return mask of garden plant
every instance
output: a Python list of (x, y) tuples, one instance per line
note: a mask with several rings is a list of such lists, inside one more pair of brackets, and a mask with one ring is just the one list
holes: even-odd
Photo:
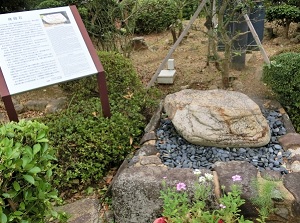
[(53, 204), (61, 203), (58, 197), (58, 192), (51, 184), (53, 176), (54, 161), (56, 161), (56, 151), (53, 147), (49, 146), (48, 129), (45, 125), (36, 121), (25, 121), (23, 120), (18, 123), (11, 122), (4, 125), (0, 128), (0, 218), (0, 223), (15, 222), (26, 223), (37, 222), (41, 223), (56, 219), (63, 221), (66, 219), (64, 214), (56, 212), (53, 208)]
[[(191, 197), (187, 191), (187, 185), (183, 182), (177, 183), (176, 187), (171, 187), (167, 186), (165, 180), (163, 182), (163, 189), (161, 192), (161, 198), (163, 201), (163, 206), (162, 217), (155, 220), (154, 223), (236, 223), (252, 223), (252, 220), (248, 220), (240, 213), (241, 211), (240, 207), (245, 203), (245, 199), (241, 198), (242, 190), (242, 177), (239, 175), (233, 175), (229, 192), (225, 193), (225, 187), (222, 187), (223, 191), (223, 195), (218, 199), (213, 193), (213, 174), (205, 173), (203, 177), (200, 170), (194, 170), (194, 174), (199, 175), (198, 181), (193, 188), (194, 193)], [(274, 210), (271, 195), (275, 185), (271, 180), (266, 183), (262, 184), (253, 181), (253, 187), (255, 187), (256, 194), (253, 198), (252, 202), (256, 205), (259, 213), (259, 218), (255, 219), (258, 222), (265, 223), (267, 218)]]

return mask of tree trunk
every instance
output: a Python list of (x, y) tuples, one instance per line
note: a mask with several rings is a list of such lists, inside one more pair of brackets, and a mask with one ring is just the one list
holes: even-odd
[(287, 19), (286, 24), (284, 28), (284, 37), (287, 38), (288, 38), (289, 28), (291, 23), (292, 22), (288, 20)]
[(226, 43), (225, 44), (225, 48), (224, 57), (222, 61), (222, 70), (221, 72), (222, 76), (222, 80), (223, 86), (225, 89), (229, 88), (229, 67), (231, 59), (231, 45)]

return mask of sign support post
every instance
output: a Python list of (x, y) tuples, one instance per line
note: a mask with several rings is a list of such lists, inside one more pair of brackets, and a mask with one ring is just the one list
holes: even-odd
[(107, 86), (106, 83), (105, 73), (102, 65), (99, 60), (97, 53), (94, 47), (86, 29), (82, 21), (79, 13), (76, 7), (77, 6), (70, 6), (72, 13), (80, 31), (88, 49), (91, 56), (98, 72), (97, 74), (97, 78), (99, 95), (101, 102), (102, 106), (102, 110), (104, 117), (109, 117), (111, 116), (109, 103)]
[(8, 88), (5, 81), (1, 68), (0, 66), (0, 94), (6, 110), (10, 121), (13, 121), (18, 122), (18, 116), (14, 107), (11, 96), (9, 93)]

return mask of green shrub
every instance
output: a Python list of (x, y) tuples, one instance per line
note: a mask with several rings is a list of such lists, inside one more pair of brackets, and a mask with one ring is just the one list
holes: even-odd
[(138, 5), (136, 6), (135, 17), (135, 33), (140, 34), (147, 34), (155, 32), (160, 32), (165, 30), (172, 24), (177, 20), (178, 12), (174, 3), (172, 0), (140, 0)]
[[(134, 92), (138, 93), (143, 87), (138, 77), (130, 60), (126, 58), (124, 58), (121, 54), (113, 52), (107, 52), (99, 51), (98, 55), (103, 66), (105, 71), (108, 90), (109, 96), (111, 100), (117, 100), (124, 97), (129, 93)], [(88, 97), (92, 95), (98, 94), (96, 77), (95, 75), (68, 82), (61, 85), (63, 89), (71, 93), (79, 93), (83, 98)]]
[(155, 100), (151, 100), (153, 96), (145, 91), (141, 82), (130, 61), (119, 54), (110, 52), (99, 52), (99, 56), (105, 70), (109, 94), (112, 117), (108, 118), (102, 117), (101, 103), (97, 93), (95, 93), (97, 86), (96, 78), (93, 76), (70, 82), (62, 85), (63, 88), (74, 93), (72, 100), (67, 110), (55, 115), (51, 115), (42, 120), (49, 126), (52, 145), (58, 149), (58, 161), (56, 170), (54, 171), (55, 177), (55, 185), (62, 191), (68, 189), (74, 190), (82, 189), (94, 183), (99, 182), (110, 168), (120, 164), (128, 154), (134, 150), (134, 145), (138, 143), (146, 122), (143, 112), (152, 108), (156, 105)]
[(52, 202), (58, 201), (57, 192), (49, 183), (52, 176), (52, 170), (54, 166), (52, 163), (55, 159), (55, 150), (49, 146), (47, 137), (48, 129), (45, 125), (34, 121), (21, 121), (18, 123), (8, 123), (0, 128), (0, 217), (0, 223), (13, 222), (20, 222), (24, 223), (37, 222), (44, 222), (48, 219), (53, 218), (59, 218), (63, 217), (52, 209)]
[(187, 20), (188, 20), (193, 16), (196, 11), (196, 8), (197, 10), (199, 4), (199, 0), (188, 0), (188, 2), (187, 0), (183, 9), (183, 18)]
[(288, 38), (289, 28), (291, 23), (294, 22), (300, 22), (300, 9), (297, 7), (292, 5), (284, 4), (279, 4), (281, 5), (276, 5), (268, 7), (266, 11), (266, 18), (269, 22), (276, 21), (279, 25), (283, 26), (285, 30), (284, 37)]
[(285, 106), (295, 128), (297, 132), (300, 132), (300, 70), (300, 62), (299, 64), (300, 57), (300, 53), (290, 52), (286, 53), (283, 53), (272, 57), (271, 65), (269, 66), (265, 65), (263, 69), (263, 81), (268, 84), (271, 88), (277, 95), (278, 99), (281, 104)]
[(300, 58), (300, 53), (285, 53), (272, 57), (271, 66), (265, 65), (263, 68), (263, 81), (268, 84), (271, 88), (277, 95), (280, 102), (285, 106), (293, 106), (300, 107), (300, 62), (299, 64)]
[(57, 167), (54, 172), (54, 183), (59, 190), (73, 190), (69, 192), (75, 192), (95, 183), (102, 179), (110, 168), (119, 165), (130, 152), (134, 149), (133, 145), (137, 143), (135, 140), (141, 133), (141, 129), (144, 124), (141, 119), (132, 119), (121, 113), (114, 111), (109, 119), (101, 116), (101, 107), (99, 98), (92, 98), (88, 100), (83, 100), (78, 102), (67, 110), (59, 114), (59, 116), (50, 116), (46, 121), (51, 129), (50, 136), (53, 142), (52, 145), (58, 149), (58, 160)]
[[(109, 98), (112, 111), (122, 111), (126, 113), (130, 113), (133, 111), (129, 106), (134, 105), (140, 107), (140, 112), (145, 116), (152, 113), (156, 106), (161, 93), (154, 89), (150, 89), (147, 93), (144, 88), (137, 73), (136, 72), (130, 60), (118, 53), (112, 52), (107, 52), (99, 51), (98, 55), (105, 71)], [(98, 88), (95, 75), (92, 76), (73, 81), (68, 82), (61, 85), (63, 89), (71, 93), (78, 93), (81, 100), (82, 99), (93, 96), (98, 95)]]
[(36, 6), (36, 9), (43, 9), (57, 7), (65, 6), (65, 4), (61, 1), (51, 0), (47, 0), (42, 2)]

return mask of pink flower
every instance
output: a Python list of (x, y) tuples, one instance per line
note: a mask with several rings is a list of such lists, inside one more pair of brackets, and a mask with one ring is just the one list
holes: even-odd
[(235, 181), (241, 181), (242, 179), (243, 178), (239, 175), (234, 175), (233, 177), (232, 175), (232, 180)]
[(186, 190), (186, 184), (181, 182), (179, 183), (178, 183), (176, 187), (177, 189), (177, 191)]
[(167, 223), (164, 217), (159, 217), (161, 218), (157, 218), (153, 223)]
[(224, 223), (224, 222), (221, 218), (220, 220), (219, 218), (218, 223)]

